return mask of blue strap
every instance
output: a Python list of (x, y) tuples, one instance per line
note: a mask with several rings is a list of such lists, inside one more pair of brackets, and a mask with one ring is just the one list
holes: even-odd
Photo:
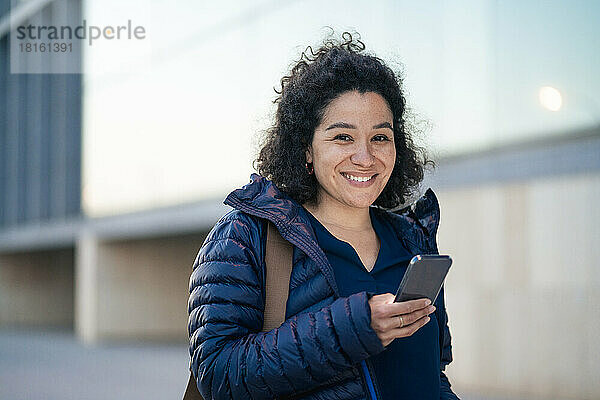
[(361, 361), (361, 363), (363, 370), (367, 383), (370, 394), (372, 400), (377, 400), (374, 387), (371, 378), (368, 368), (367, 368), (365, 360)]

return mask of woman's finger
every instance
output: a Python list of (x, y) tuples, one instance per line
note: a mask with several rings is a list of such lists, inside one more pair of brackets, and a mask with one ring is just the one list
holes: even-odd
[(435, 311), (435, 306), (431, 305), (430, 306), (420, 309), (408, 314), (402, 314), (396, 317), (395, 319), (397, 323), (394, 327), (403, 327), (412, 324), (423, 317), (428, 315)]
[(385, 311), (390, 316), (402, 314), (409, 314), (415, 311), (420, 310), (428, 306), (432, 302), (428, 299), (418, 299), (402, 302), (394, 302), (384, 305), (386, 306)]
[(431, 305), (430, 306), (420, 309), (408, 314), (403, 314), (392, 316), (383, 320), (383, 322), (379, 324), (383, 331), (387, 331), (408, 326), (414, 323), (420, 319), (430, 314), (435, 311), (435, 306)]
[(423, 317), (419, 319), (413, 323), (405, 326), (401, 328), (396, 328), (389, 331), (385, 333), (387, 344), (383, 344), (386, 346), (392, 341), (397, 338), (406, 337), (413, 335), (419, 329), (425, 325), (430, 321), (430, 317), (426, 316), (428, 317)]

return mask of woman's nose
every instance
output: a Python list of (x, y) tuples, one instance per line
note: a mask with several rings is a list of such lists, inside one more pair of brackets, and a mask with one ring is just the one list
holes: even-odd
[(372, 165), (375, 159), (371, 152), (371, 150), (368, 144), (358, 144), (356, 150), (351, 157), (351, 161), (355, 164), (367, 167)]

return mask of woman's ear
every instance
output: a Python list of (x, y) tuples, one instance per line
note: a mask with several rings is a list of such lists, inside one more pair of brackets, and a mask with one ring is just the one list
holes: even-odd
[(312, 153), (312, 146), (309, 145), (305, 153), (306, 155), (306, 161), (307, 163), (311, 163), (313, 162)]

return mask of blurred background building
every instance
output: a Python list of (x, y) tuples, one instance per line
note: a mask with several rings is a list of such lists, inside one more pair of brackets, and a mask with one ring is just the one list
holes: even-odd
[[(600, 197), (600, 3), (593, 1), (526, 1), (458, 0), (438, 2), (384, 1), (374, 4), (355, 1), (162, 1), (0, 0), (0, 398), (83, 398), (74, 394), (84, 386), (89, 398), (163, 398), (181, 395), (187, 375), (187, 302), (190, 267), (207, 231), (227, 209), (221, 202), (227, 193), (248, 182), (260, 132), (269, 126), (279, 80), (308, 45), (317, 46), (333, 27), (338, 38), (345, 29), (359, 32), (368, 49), (402, 74), (417, 142), (428, 148), (438, 165), (421, 186), (434, 188), (442, 204), (438, 247), (455, 259), (445, 287), (455, 361), (447, 369), (453, 386), (463, 398), (600, 399), (600, 308), (600, 212), (597, 204)], [(100, 40), (79, 45), (64, 62), (57, 57), (10, 64), (17, 56), (11, 46), (15, 26), (81, 25), (85, 19), (88, 26), (142, 25), (145, 39)], [(103, 344), (136, 343), (113, 353), (101, 352)], [(112, 369), (129, 378), (91, 375)], [(90, 364), (78, 364), (78, 350)]]

